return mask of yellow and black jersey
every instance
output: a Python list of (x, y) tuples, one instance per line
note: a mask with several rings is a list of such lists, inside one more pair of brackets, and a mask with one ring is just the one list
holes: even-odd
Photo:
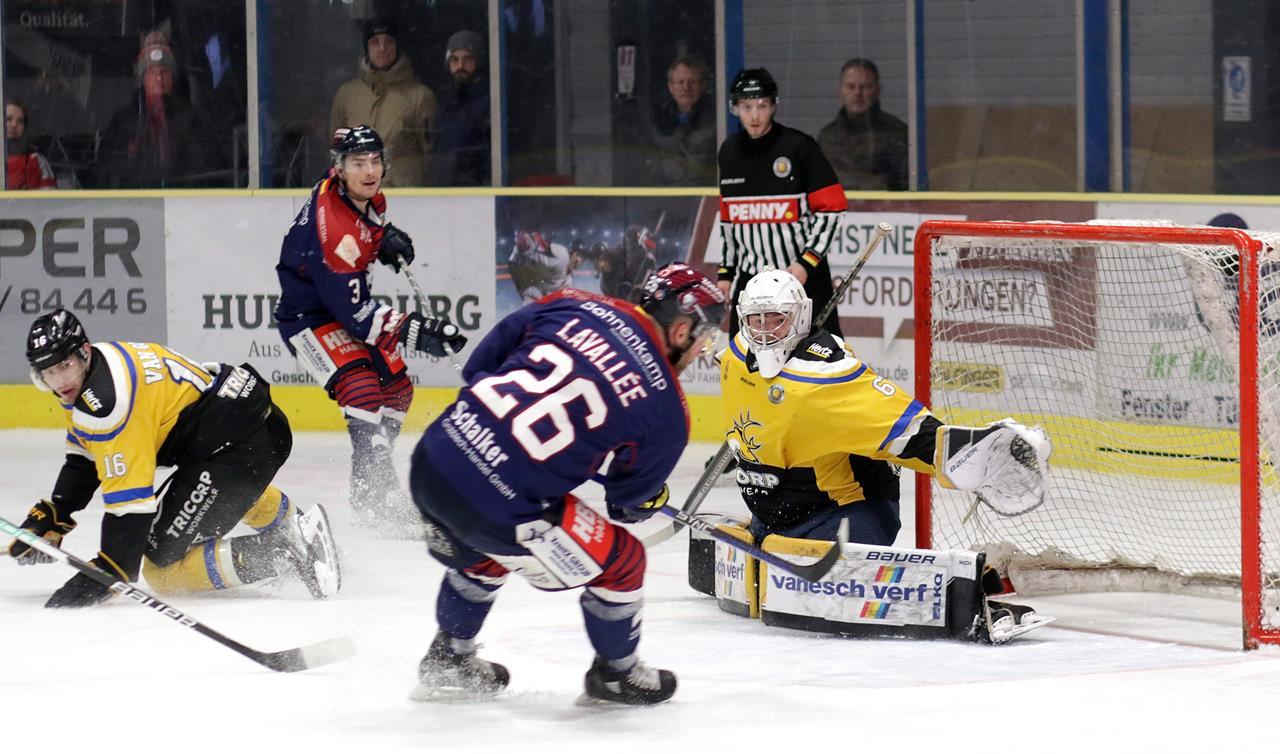
[(101, 486), (106, 511), (111, 514), (154, 513), (159, 507), (153, 485), (158, 460), (184, 409), (195, 403), (214, 383), (214, 377), (203, 366), (157, 343), (106, 342), (94, 344), (86, 383), (74, 404), (62, 404), (68, 418), (67, 454), (82, 456), (93, 462)]
[(938, 423), (924, 405), (862, 363), (842, 340), (818, 329), (796, 348), (778, 376), (768, 380), (760, 375), (740, 333), (721, 355), (721, 381), (726, 439), (735, 446), (739, 463), (738, 480), (747, 507), (772, 531), (784, 530), (803, 522), (822, 510), (867, 499), (897, 499), (900, 490), (894, 463), (930, 474), (934, 431)]

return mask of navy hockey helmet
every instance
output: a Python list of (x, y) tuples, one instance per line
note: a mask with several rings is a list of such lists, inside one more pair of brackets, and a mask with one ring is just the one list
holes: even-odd
[(742, 69), (734, 79), (730, 88), (730, 100), (731, 104), (743, 99), (769, 98), (776, 102), (778, 95), (778, 85), (769, 72), (765, 68)]
[(653, 272), (644, 282), (638, 303), (640, 307), (664, 327), (670, 326), (680, 315), (689, 315), (693, 320), (693, 340), (697, 341), (717, 329), (727, 310), (727, 299), (714, 281), (688, 265), (681, 263), (672, 263)]
[(37, 373), (60, 363), (76, 352), (83, 354), (88, 345), (88, 340), (83, 327), (79, 320), (70, 311), (60, 308), (50, 313), (42, 315), (34, 321), (29, 331), (26, 347), (26, 358), (31, 368)]
[(344, 156), (353, 154), (380, 153), (386, 159), (384, 142), (378, 133), (367, 125), (363, 124), (348, 128), (339, 128), (334, 134), (331, 142), (330, 153), (335, 165), (339, 164)]

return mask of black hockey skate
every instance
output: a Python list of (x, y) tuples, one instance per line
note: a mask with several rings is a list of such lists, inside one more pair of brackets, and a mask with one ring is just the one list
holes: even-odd
[(660, 704), (671, 698), (677, 687), (676, 677), (671, 671), (647, 667), (643, 662), (638, 662), (627, 671), (612, 670), (603, 658), (597, 656), (591, 668), (585, 675), (585, 694), (578, 702), (585, 704), (617, 704), (637, 706)]
[(451, 637), (443, 631), (439, 631), (419, 666), (419, 684), (410, 694), (410, 699), (418, 701), (446, 701), (475, 699), (495, 696), (507, 687), (511, 676), (505, 666), (479, 658), (474, 648), (470, 653), (455, 653), (450, 646)]

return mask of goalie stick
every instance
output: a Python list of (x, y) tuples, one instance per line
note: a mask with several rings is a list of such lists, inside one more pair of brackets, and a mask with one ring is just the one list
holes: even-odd
[(271, 652), (264, 652), (253, 649), (205, 625), (189, 615), (143, 591), (108, 574), (40, 537), (0, 517), (0, 530), (47, 555), (71, 566), (112, 591), (156, 612), (225, 646), (268, 669), (279, 672), (295, 672), (328, 665), (351, 657), (355, 652), (355, 644), (348, 637), (336, 637), (301, 647)]
[[(798, 564), (775, 555), (726, 533), (722, 531), (716, 526), (669, 505), (665, 505), (656, 510), (666, 515), (682, 525), (702, 532), (715, 539), (786, 572), (811, 582), (816, 582), (829, 572), (841, 555), (844, 547), (848, 542), (848, 521), (840, 521), (836, 542), (817, 562), (810, 564)], [(606, 479), (600, 474), (595, 474), (591, 480), (603, 485)]]
[(848, 543), (848, 524), (847, 520), (840, 523), (836, 541), (823, 557), (811, 564), (801, 565), (775, 555), (719, 530), (719, 528), (700, 519), (667, 506), (657, 509), (683, 525), (701, 532), (742, 552), (779, 569), (810, 582), (816, 582), (828, 573), (842, 554), (844, 546)]
[[(706, 468), (686, 500), (681, 511), (690, 516), (694, 515), (705, 500), (716, 481), (728, 466), (733, 456), (733, 451), (726, 440), (721, 446)], [(827, 303), (813, 322), (824, 322), (845, 295), (851, 282), (859, 273), (869, 258), (893, 227), (888, 223), (882, 222), (877, 224), (875, 233), (851, 269), (841, 280)], [(683, 526), (678, 519), (672, 523), (643, 539), (642, 542), (646, 548), (659, 544), (678, 533)]]

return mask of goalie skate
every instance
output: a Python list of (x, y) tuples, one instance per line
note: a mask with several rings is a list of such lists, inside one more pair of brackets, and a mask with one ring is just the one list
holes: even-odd
[(1039, 615), (1034, 609), (1028, 606), (1002, 602), (987, 599), (984, 606), (984, 615), (985, 625), (979, 630), (983, 640), (993, 645), (1004, 644), (1024, 634), (1053, 622), (1055, 617)]
[(313, 598), (324, 599), (333, 596), (341, 589), (341, 568), (337, 548), (324, 507), (318, 504), (307, 512), (297, 514), (283, 523), (285, 544), (282, 548), (283, 558), (307, 588)]

